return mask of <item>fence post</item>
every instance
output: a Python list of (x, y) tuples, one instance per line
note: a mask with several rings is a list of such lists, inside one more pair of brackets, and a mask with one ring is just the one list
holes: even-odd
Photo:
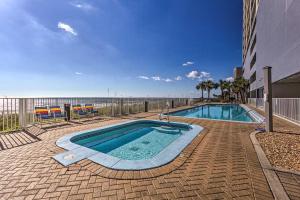
[(20, 98), (19, 101), (19, 125), (21, 129), (22, 129), (26, 128), (27, 124), (26, 116), (27, 110), (27, 106), (26, 102), (27, 102), (25, 98)]
[(120, 103), (120, 109), (121, 113), (119, 114), (123, 115), (124, 114), (123, 110), (124, 104), (123, 98), (121, 98)]
[(114, 117), (114, 101), (112, 97), (111, 102), (111, 116)]
[(272, 132), (273, 130), (273, 123), (272, 98), (272, 82), (271, 71), (271, 67), (267, 66), (265, 67), (264, 68), (264, 99), (265, 105), (266, 123), (266, 131), (268, 132)]
[(148, 112), (149, 110), (149, 102), (147, 101), (146, 100), (144, 104), (145, 106), (144, 112)]
[(71, 104), (65, 103), (64, 106), (64, 111), (66, 114), (66, 118), (65, 119), (66, 121), (70, 121), (71, 117)]

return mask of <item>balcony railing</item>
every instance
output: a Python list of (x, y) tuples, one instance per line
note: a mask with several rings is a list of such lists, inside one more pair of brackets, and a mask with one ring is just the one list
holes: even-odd
[[(34, 108), (38, 106), (60, 106), (64, 112), (64, 104), (76, 105), (79, 104), (83, 105), (86, 104), (93, 104), (95, 110), (97, 110), (99, 116), (112, 117), (118, 116), (138, 113), (145, 112), (145, 101), (148, 105), (148, 111), (154, 111), (159, 112), (166, 107), (166, 103), (169, 102), (170, 106), (178, 107), (192, 104), (197, 100), (186, 98), (107, 98), (97, 97), (95, 98), (0, 98), (0, 133), (18, 130), (27, 126), (33, 124), (37, 122), (34, 111)], [(75, 116), (71, 115), (71, 119)]]

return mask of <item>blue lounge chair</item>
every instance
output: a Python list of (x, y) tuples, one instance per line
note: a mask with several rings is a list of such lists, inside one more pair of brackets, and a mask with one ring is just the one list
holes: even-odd
[(49, 115), (49, 112), (47, 106), (42, 106), (44, 107), (35, 107), (35, 115), (38, 120), (49, 119), (53, 118)]
[(79, 119), (82, 117), (87, 115), (88, 113), (82, 109), (81, 105), (79, 104), (75, 105), (72, 106), (73, 113), (79, 117)]
[(94, 115), (98, 113), (98, 111), (94, 109), (94, 108), (93, 104), (85, 104), (85, 108), (84, 106), (86, 112), (90, 114), (93, 114)]
[(50, 106), (50, 116), (55, 119), (61, 118), (66, 119), (67, 119), (67, 114), (66, 112), (62, 112), (62, 110), (60, 106)]

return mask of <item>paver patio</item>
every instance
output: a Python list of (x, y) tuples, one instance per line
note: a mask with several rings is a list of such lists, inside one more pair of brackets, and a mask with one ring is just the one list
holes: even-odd
[[(0, 199), (90, 199), (94, 198), (105, 199), (274, 199), (262, 170), (249, 136), (254, 129), (254, 125), (249, 124), (196, 119), (171, 118), (171, 120), (197, 124), (203, 126), (206, 130), (200, 141), (193, 143), (187, 148), (186, 152), (177, 159), (163, 168), (156, 169), (148, 176), (142, 173), (107, 170), (107, 177), (102, 173), (95, 173), (95, 167), (102, 167), (87, 160), (83, 160), (68, 167), (64, 167), (54, 160), (52, 156), (65, 150), (55, 146), (55, 141), (62, 136), (75, 131), (84, 130), (128, 120), (120, 118), (106, 121), (49, 130), (38, 137), (42, 140), (27, 145), (5, 150), (0, 152)], [(174, 164), (179, 159), (183, 160), (179, 165)], [(165, 169), (171, 166), (171, 170)], [(140, 176), (138, 180), (136, 173)]]

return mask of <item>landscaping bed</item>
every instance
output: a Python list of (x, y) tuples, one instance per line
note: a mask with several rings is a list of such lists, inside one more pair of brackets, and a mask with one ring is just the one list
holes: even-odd
[(295, 133), (289, 134), (291, 133), (281, 132), (274, 132), (270, 133), (260, 133), (256, 135), (256, 137), (263, 149), (266, 155), (270, 162), (273, 166), (289, 170), (292, 170), (300, 172), (300, 134)]

